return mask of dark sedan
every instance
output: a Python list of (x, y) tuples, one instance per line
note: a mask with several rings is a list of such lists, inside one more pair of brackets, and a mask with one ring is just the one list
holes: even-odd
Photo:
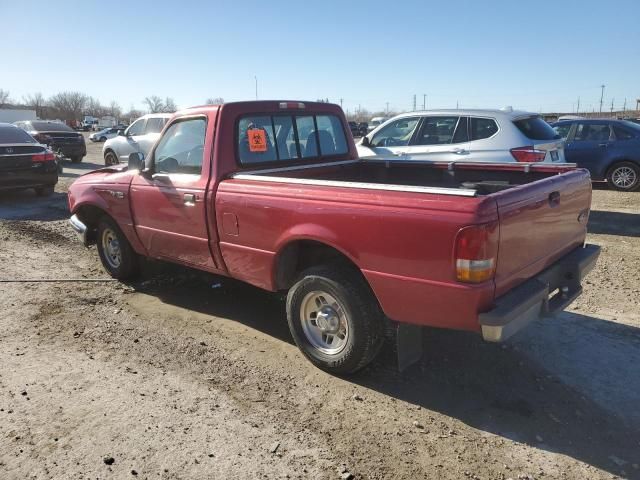
[(80, 133), (75, 131), (70, 127), (62, 123), (49, 121), (27, 121), (15, 122), (14, 124), (24, 130), (41, 143), (46, 144), (55, 152), (59, 152), (64, 156), (70, 158), (72, 162), (76, 163), (81, 162), (87, 151), (84, 136)]
[(626, 191), (634, 191), (640, 187), (640, 125), (624, 120), (600, 119), (581, 119), (556, 122), (551, 126), (566, 140), (565, 149), (565, 158), (568, 163), (575, 163), (580, 167), (588, 169), (593, 180), (598, 181), (606, 180), (609, 186), (617, 190)]
[(58, 171), (55, 156), (47, 146), (40, 143), (23, 130), (13, 125), (5, 123), (0, 123), (0, 190), (10, 190), (34, 188), (38, 195), (45, 196), (53, 193), (54, 187), (58, 180)]

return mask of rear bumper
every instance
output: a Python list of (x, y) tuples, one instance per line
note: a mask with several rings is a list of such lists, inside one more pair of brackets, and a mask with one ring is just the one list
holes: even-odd
[(55, 144), (51, 147), (56, 151), (62, 151), (63, 155), (67, 157), (80, 156), (86, 156), (86, 144), (71, 145), (61, 144)]
[(34, 163), (31, 167), (19, 169), (4, 169), (0, 170), (0, 190), (12, 190), (52, 185), (55, 185), (58, 181), (58, 171), (56, 161)]
[(70, 217), (69, 222), (71, 226), (78, 236), (79, 238), (85, 246), (88, 246), (87, 227), (75, 214)]
[[(484, 339), (492, 342), (502, 342), (536, 319), (551, 315), (565, 308), (582, 293), (581, 283), (583, 278), (594, 268), (600, 252), (600, 247), (596, 245), (588, 245), (577, 248), (560, 259), (544, 271), (497, 299), (493, 309), (479, 315), (479, 321)], [(549, 295), (555, 292), (554, 296)]]

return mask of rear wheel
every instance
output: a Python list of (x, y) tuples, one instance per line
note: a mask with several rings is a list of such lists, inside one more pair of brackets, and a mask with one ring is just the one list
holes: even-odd
[(99, 141), (101, 142), (105, 142), (107, 140), (106, 137), (102, 136), (103, 137), (100, 137)]
[(97, 246), (100, 258), (104, 267), (111, 276), (118, 279), (125, 279), (133, 277), (138, 271), (138, 259), (129, 242), (116, 223), (109, 217), (105, 216), (100, 221), (98, 225), (97, 236)]
[(621, 162), (613, 165), (610, 169), (607, 175), (607, 181), (611, 188), (621, 191), (632, 191), (637, 190), (640, 185), (640, 168), (637, 164), (630, 162)]
[(383, 341), (383, 316), (375, 298), (361, 276), (353, 270), (339, 266), (337, 267), (314, 267), (303, 272), (298, 280), (290, 289), (287, 298), (287, 317), (291, 333), (297, 345), (305, 356), (318, 367), (331, 373), (340, 374), (347, 374), (355, 372), (370, 363), (378, 352)]
[(115, 165), (119, 163), (117, 157), (114, 152), (108, 150), (105, 154), (104, 158), (106, 166), (110, 166)]
[(49, 196), (53, 194), (54, 192), (54, 186), (52, 185), (47, 185), (45, 186), (37, 187), (36, 186), (35, 191), (38, 196)]
[(84, 156), (71, 156), (70, 158), (73, 163), (80, 163), (82, 161), (83, 157)]

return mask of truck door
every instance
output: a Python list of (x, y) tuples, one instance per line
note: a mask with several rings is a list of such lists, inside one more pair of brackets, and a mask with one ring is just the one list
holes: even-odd
[(216, 270), (216, 265), (210, 252), (206, 210), (206, 191), (209, 177), (212, 142), (206, 142), (207, 118), (204, 114), (174, 119), (147, 159), (147, 165), (150, 169), (150, 173), (137, 175), (131, 183), (130, 198), (135, 227), (138, 235), (150, 256), (208, 270)]

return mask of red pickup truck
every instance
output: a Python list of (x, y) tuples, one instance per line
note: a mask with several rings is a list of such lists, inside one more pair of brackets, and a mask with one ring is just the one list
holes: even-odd
[(359, 159), (341, 108), (325, 103), (262, 101), (198, 107), (178, 112), (167, 124), (147, 158), (133, 153), (128, 163), (91, 172), (77, 179), (69, 189), (70, 222), (85, 244), (95, 243), (105, 269), (115, 278), (124, 279), (136, 274), (139, 256), (151, 257), (238, 279), (272, 292), (287, 292), (287, 314), (291, 335), (304, 354), (317, 366), (335, 373), (351, 373), (363, 367), (376, 356), (386, 332), (395, 331), (403, 364), (420, 351), (420, 326), (479, 331), (487, 341), (501, 342), (532, 320), (562, 309), (581, 293), (581, 280), (595, 264), (600, 247), (584, 244), (592, 192), (589, 173), (570, 165), (512, 164), (441, 164)]

